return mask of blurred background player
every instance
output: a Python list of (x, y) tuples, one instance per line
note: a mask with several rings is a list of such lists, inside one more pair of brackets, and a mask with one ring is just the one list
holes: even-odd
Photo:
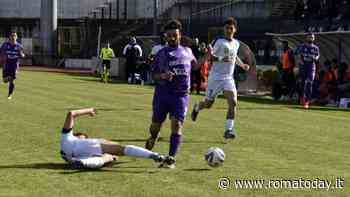
[(97, 111), (93, 108), (84, 108), (86, 109), (73, 110), (68, 113), (62, 130), (61, 141), (61, 157), (67, 162), (74, 168), (100, 168), (107, 164), (112, 162), (117, 159), (117, 156), (127, 155), (128, 156), (147, 158), (152, 159), (156, 162), (162, 162), (165, 157), (159, 154), (140, 147), (135, 146), (131, 145), (119, 145), (118, 143), (104, 139), (93, 139), (88, 138), (87, 134), (81, 133), (73, 133), (73, 128), (76, 118), (82, 116), (86, 115), (95, 116)]
[(19, 66), (19, 59), (25, 57), (25, 55), (23, 51), (23, 48), (21, 44), (17, 42), (17, 33), (15, 32), (11, 32), (9, 37), (9, 41), (5, 42), (1, 47), (0, 52), (1, 60), (2, 58), (4, 63), (3, 68), (3, 79), (4, 83), (9, 83), (8, 90), (8, 99), (12, 98), (15, 87), (14, 81), (16, 77), (17, 70)]
[[(166, 46), (167, 46), (166, 36), (165, 32), (161, 32), (160, 35), (160, 40), (159, 44), (153, 46), (151, 50), (151, 52), (148, 58), (149, 64), (152, 65), (154, 61), (154, 59), (157, 53)], [(145, 83), (149, 84), (153, 83), (153, 78), (152, 80), (151, 72), (149, 72), (147, 78), (147, 82)]]
[(153, 98), (153, 111), (152, 122), (150, 128), (150, 133), (151, 135), (146, 142), (145, 147), (150, 150), (152, 150), (156, 141), (158, 138), (161, 127), (167, 116), (169, 114), (171, 122), (171, 133), (170, 140), (169, 155), (159, 167), (171, 168), (175, 168), (175, 157), (180, 146), (182, 135), (182, 129), (188, 106), (189, 101), (190, 79), (191, 65), (196, 62), (196, 60), (190, 48), (180, 45), (182, 24), (176, 20), (172, 20), (165, 25), (165, 29), (168, 45), (159, 51), (156, 56), (152, 67), (153, 75), (153, 79), (157, 81)]
[(233, 76), (236, 63), (245, 70), (249, 70), (249, 65), (243, 63), (237, 55), (239, 47), (239, 41), (233, 38), (237, 30), (237, 21), (233, 18), (228, 18), (224, 24), (224, 37), (214, 40), (212, 52), (213, 64), (209, 73), (208, 86), (206, 96), (204, 100), (200, 102), (195, 104), (192, 111), (191, 118), (195, 122), (199, 112), (199, 111), (205, 108), (210, 108), (214, 102), (216, 97), (219, 93), (223, 91), (224, 97), (226, 98), (228, 105), (228, 109), (226, 119), (226, 128), (223, 136), (227, 139), (231, 138), (231, 139), (235, 138), (236, 134), (234, 128), (234, 121), (236, 113), (237, 99), (237, 92)]
[(167, 46), (166, 36), (165, 32), (161, 32), (160, 35), (160, 40), (159, 44), (153, 46), (151, 50), (151, 52), (149, 56), (149, 58), (151, 61), (152, 64), (153, 62), (155, 57), (158, 52), (166, 46)]
[(101, 60), (102, 58), (102, 69), (101, 78), (103, 82), (107, 83), (109, 78), (109, 74), (111, 62), (111, 59), (115, 57), (114, 51), (113, 50), (110, 46), (109, 42), (101, 49), (100, 58)]
[(297, 47), (296, 54), (299, 55), (300, 59), (299, 69), (299, 73), (301, 81), (301, 92), (299, 100), (305, 109), (308, 109), (309, 107), (312, 94), (312, 88), (316, 73), (316, 64), (320, 56), (319, 47), (314, 44), (315, 39), (315, 35), (313, 33), (309, 33), (306, 37), (306, 42)]
[(139, 61), (142, 56), (142, 49), (140, 45), (138, 45), (135, 37), (131, 37), (129, 43), (124, 47), (123, 52), (124, 57), (125, 55), (126, 61), (126, 72), (128, 79), (128, 83), (134, 83), (136, 70)]

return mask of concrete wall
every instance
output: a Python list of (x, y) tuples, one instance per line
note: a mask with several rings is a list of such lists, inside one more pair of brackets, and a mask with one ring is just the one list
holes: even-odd
[(5, 18), (38, 18), (40, 14), (40, 0), (1, 0), (0, 3), (0, 17)]
[[(100, 72), (101, 70), (101, 61), (95, 57), (91, 59), (66, 59), (65, 62), (65, 68), (74, 69), (83, 69), (90, 70), (93, 72), (97, 71)], [(111, 60), (111, 64), (110, 75), (111, 77), (115, 77), (123, 80), (126, 79), (125, 74), (125, 67), (123, 59), (115, 58)]]

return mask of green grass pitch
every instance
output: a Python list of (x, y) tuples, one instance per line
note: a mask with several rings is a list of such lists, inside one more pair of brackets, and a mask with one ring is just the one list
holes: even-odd
[[(151, 105), (153, 88), (149, 86), (136, 86), (119, 83), (105, 84), (98, 82), (95, 78), (42, 72), (21, 71), (17, 80), (15, 93), (12, 100), (7, 100), (7, 85), (2, 83), (0, 87), (0, 196), (58, 197), (129, 196), (171, 197), (180, 196), (206, 197), (221, 196), (266, 196), (270, 197), (291, 196), (310, 196), (314, 197), (333, 196), (350, 196), (350, 111), (332, 108), (314, 107), (307, 111), (294, 104), (275, 103), (267, 98), (257, 99), (240, 96), (237, 119), (235, 123), (239, 138), (228, 142), (223, 139), (223, 130), (225, 122), (226, 104), (225, 100), (218, 98), (212, 109), (200, 113), (197, 122), (192, 122), (188, 114), (184, 127), (184, 141), (177, 157), (177, 168), (173, 170), (158, 169), (156, 164), (149, 160), (122, 157), (118, 164), (95, 171), (82, 171), (70, 169), (59, 156), (59, 146), (60, 132), (66, 112), (70, 109), (86, 107), (96, 107), (99, 114), (95, 117), (84, 117), (78, 120), (75, 130), (87, 132), (92, 137), (103, 137), (118, 141), (122, 144), (144, 145), (144, 141), (148, 136), (148, 129), (151, 118)], [(344, 179), (344, 189), (333, 188), (328, 191), (324, 189), (278, 188), (244, 189), (235, 188), (235, 180), (301, 180), (330, 180), (333, 187), (338, 177)], [(223, 166), (215, 169), (207, 166), (202, 157), (208, 148), (213, 146), (220, 147), (226, 152), (226, 160)], [(164, 140), (157, 143), (154, 150), (164, 154), (168, 153), (169, 121), (163, 127), (161, 134)], [(228, 189), (222, 190), (218, 188), (218, 182), (221, 177), (228, 177), (231, 181)], [(194, 102), (200, 100), (202, 96), (192, 95), (189, 110)]]

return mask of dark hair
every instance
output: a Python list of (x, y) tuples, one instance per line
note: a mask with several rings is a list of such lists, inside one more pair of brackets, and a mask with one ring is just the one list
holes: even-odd
[(17, 36), (17, 32), (13, 30), (12, 30), (10, 31), (9, 32), (8, 36), (9, 38), (12, 34), (16, 34)]
[(182, 30), (182, 26), (181, 22), (175, 19), (173, 19), (169, 21), (164, 27), (164, 31), (170, 30), (179, 29), (180, 32)]
[(236, 19), (234, 17), (230, 17), (228, 18), (224, 21), (224, 25), (234, 25), (236, 29), (238, 28), (238, 24)]
[(307, 36), (311, 36), (314, 35), (314, 36), (316, 35), (312, 32), (308, 32), (307, 35)]
[(75, 136), (81, 136), (81, 135), (85, 137), (86, 138), (88, 138), (88, 135), (85, 133), (80, 132), (72, 134)]

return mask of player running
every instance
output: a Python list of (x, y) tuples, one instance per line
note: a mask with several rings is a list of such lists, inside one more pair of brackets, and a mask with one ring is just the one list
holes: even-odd
[(166, 38), (169, 44), (157, 53), (152, 67), (153, 75), (153, 79), (157, 82), (153, 98), (153, 111), (152, 122), (150, 128), (150, 133), (151, 135), (147, 141), (145, 147), (150, 150), (154, 147), (155, 141), (157, 141), (161, 127), (167, 116), (169, 114), (171, 122), (171, 131), (169, 153), (168, 159), (160, 165), (160, 167), (171, 168), (175, 168), (175, 157), (179, 148), (181, 143), (183, 123), (188, 109), (190, 84), (190, 77), (191, 65), (197, 62), (190, 48), (180, 45), (181, 35), (181, 30), (182, 26), (180, 22), (176, 20), (172, 20), (165, 25)]
[(73, 133), (73, 128), (76, 118), (82, 116), (86, 115), (95, 116), (97, 111), (93, 108), (85, 108), (87, 109), (73, 110), (67, 114), (63, 129), (62, 128), (61, 143), (61, 157), (67, 162), (74, 168), (90, 168), (95, 169), (100, 168), (107, 164), (112, 162), (117, 159), (117, 156), (127, 155), (128, 156), (147, 158), (153, 159), (156, 162), (161, 162), (165, 160), (164, 156), (159, 154), (140, 147), (135, 146), (131, 145), (119, 145), (118, 143), (104, 139), (90, 139), (86, 134), (82, 133)]
[(209, 73), (208, 82), (208, 86), (206, 96), (204, 100), (199, 102), (194, 105), (192, 110), (191, 117), (192, 121), (196, 121), (199, 111), (206, 108), (210, 108), (214, 102), (216, 97), (219, 93), (223, 91), (224, 97), (226, 98), (228, 105), (228, 109), (226, 117), (226, 128), (223, 136), (227, 139), (232, 139), (236, 137), (236, 134), (234, 128), (234, 120), (236, 115), (237, 97), (237, 92), (233, 76), (235, 67), (236, 64), (241, 67), (248, 72), (250, 66), (243, 63), (237, 55), (239, 47), (239, 41), (233, 38), (237, 30), (237, 21), (232, 17), (227, 19), (224, 23), (224, 37), (217, 39), (212, 42), (212, 52), (213, 64), (211, 69)]
[(9, 41), (6, 42), (1, 46), (0, 53), (1, 58), (4, 60), (3, 71), (3, 79), (4, 83), (9, 83), (8, 90), (8, 99), (12, 99), (13, 94), (15, 87), (14, 81), (16, 77), (17, 70), (19, 66), (19, 59), (25, 57), (25, 55), (23, 51), (23, 48), (21, 44), (17, 42), (17, 33), (15, 32), (11, 32), (9, 37)]
[(300, 61), (301, 60), (300, 64), (299, 71), (301, 82), (301, 87), (300, 102), (303, 106), (306, 109), (310, 108), (309, 107), (312, 94), (312, 90), (313, 82), (315, 78), (316, 70), (316, 63), (319, 59), (320, 56), (319, 47), (314, 44), (315, 39), (315, 35), (313, 33), (309, 33), (306, 37), (306, 43), (302, 44), (301, 45), (297, 47), (296, 54), (301, 56), (300, 57)]

